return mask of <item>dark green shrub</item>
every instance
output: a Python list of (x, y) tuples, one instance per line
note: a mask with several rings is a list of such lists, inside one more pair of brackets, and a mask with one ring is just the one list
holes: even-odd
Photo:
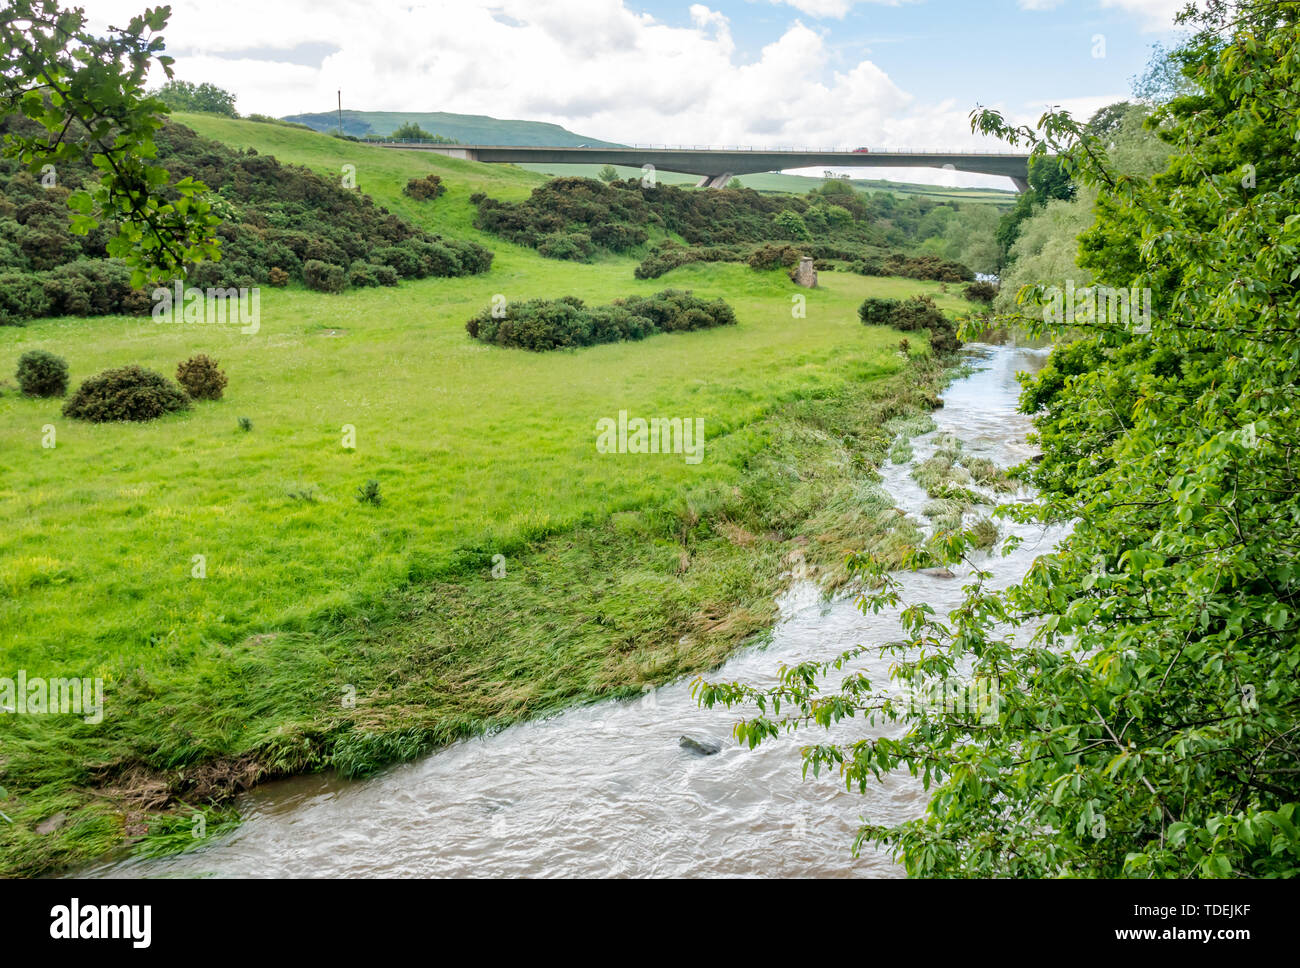
[(893, 327), (905, 331), (915, 331), (940, 327), (946, 319), (929, 296), (913, 296), (896, 304), (892, 312), (890, 322)]
[[(202, 289), (282, 284), (303, 278), (303, 263), (312, 260), (339, 266), (380, 262), (374, 251), (418, 241), (445, 246), (432, 261), (417, 256), (410, 275), (481, 272), (490, 266), (492, 253), (476, 244), (445, 239), (424, 231), (375, 204), (370, 197), (341, 186), (336, 179), (250, 151), (240, 151), (200, 137), (181, 125), (166, 121), (155, 137), (159, 159), (176, 179), (190, 177), (209, 185), (219, 217), (222, 260), (192, 266), (185, 283)], [(110, 226), (74, 235), (66, 197), (99, 177), (92, 165), (70, 158), (59, 164), (58, 187), (46, 188), (14, 162), (0, 160), (0, 324), (51, 314), (84, 315), (148, 311), (148, 294), (130, 290), (130, 273), (119, 261), (106, 259), (106, 247), (114, 234)], [(0, 138), (33, 125), (17, 111), (0, 116)]]
[(39, 276), (19, 271), (0, 272), (0, 325), (16, 324), (26, 319), (49, 315), (50, 301)]
[(929, 296), (916, 296), (902, 301), (890, 299), (868, 298), (859, 308), (859, 315), (865, 325), (887, 325), (903, 331), (929, 331), (931, 349), (940, 354), (952, 352), (960, 348), (961, 343), (957, 336), (956, 327), (938, 308)]
[(147, 421), (171, 412), (187, 410), (190, 406), (190, 399), (181, 388), (161, 374), (134, 365), (105, 371), (84, 381), (63, 407), (63, 414), (67, 417), (95, 422), (124, 421)]
[(477, 274), (486, 272), (490, 269), (494, 256), (492, 250), (473, 242), (449, 240), (444, 240), (446, 244), (454, 246), (461, 266), (462, 274)]
[(397, 272), (392, 267), (384, 265), (373, 265), (369, 267), (372, 271), (378, 285), (385, 286), (397, 286), (399, 283), (399, 277)]
[(334, 293), (341, 292), (346, 286), (345, 272), (341, 266), (323, 262), (319, 260), (310, 260), (304, 263), (303, 270), (304, 282), (310, 289), (321, 292)]
[(312, 261), (317, 261), (340, 266), (350, 261), (349, 253), (344, 247), (330, 239), (322, 237), (313, 237), (309, 241), (304, 251), (303, 257), (305, 273), (305, 263)]
[(501, 317), (494, 317), (489, 309), (467, 321), (466, 328), (471, 336), (483, 342), (540, 351), (646, 338), (659, 332), (683, 331), (735, 324), (736, 318), (733, 309), (724, 300), (705, 301), (686, 291), (666, 290), (651, 297), (636, 297), (617, 301), (607, 306), (587, 307), (582, 300), (571, 296), (553, 300), (534, 300), (510, 305)]
[(401, 278), (418, 278), (421, 273), (421, 260), (415, 253), (399, 246), (391, 246), (376, 250), (373, 254), (380, 264), (390, 266)]
[(538, 254), (549, 258), (574, 261), (587, 261), (592, 255), (595, 249), (590, 235), (582, 233), (554, 233), (543, 237), (537, 247)]
[(422, 178), (411, 178), (404, 188), (403, 193), (419, 201), (433, 200), (445, 193), (446, 188), (442, 183), (441, 177), (435, 174), (430, 174)]
[(228, 382), (225, 373), (219, 369), (217, 362), (204, 354), (198, 354), (179, 364), (177, 370), (177, 380), (192, 399), (220, 399)]
[(18, 361), (16, 376), (20, 389), (25, 396), (46, 398), (63, 396), (66, 392), (68, 383), (68, 365), (62, 358), (43, 350), (32, 350), (22, 354)]
[(364, 263), (354, 263), (348, 268), (347, 279), (350, 286), (361, 288), (378, 286), (379, 282), (376, 273), (377, 267)]
[(862, 322), (866, 325), (881, 326), (890, 325), (892, 316), (898, 305), (898, 300), (886, 298), (869, 297), (863, 302), (858, 311)]
[(767, 244), (760, 247), (751, 254), (747, 262), (750, 267), (760, 271), (792, 267), (798, 264), (802, 255), (800, 250), (791, 246)]
[(620, 223), (605, 223), (593, 227), (590, 233), (591, 241), (596, 245), (602, 246), (616, 252), (622, 252), (635, 247), (645, 242), (648, 237), (647, 232), (640, 228)]
[(454, 249), (440, 242), (426, 242), (419, 240), (411, 240), (406, 246), (420, 258), (420, 277), (451, 277), (463, 274), (460, 258)]
[(965, 297), (970, 301), (991, 304), (998, 294), (998, 287), (986, 281), (978, 281), (966, 286), (964, 293)]

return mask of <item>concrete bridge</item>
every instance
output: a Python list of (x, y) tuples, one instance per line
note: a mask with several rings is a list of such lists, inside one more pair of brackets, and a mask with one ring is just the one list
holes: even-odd
[(561, 147), (463, 145), (415, 141), (390, 141), (378, 143), (387, 148), (428, 151), (455, 158), (488, 163), (614, 165), (639, 168), (650, 165), (659, 170), (700, 176), (699, 187), (724, 187), (733, 176), (791, 169), (852, 167), (871, 168), (919, 167), (1009, 177), (1020, 191), (1027, 190), (1028, 154), (834, 150), (830, 149), (685, 146)]

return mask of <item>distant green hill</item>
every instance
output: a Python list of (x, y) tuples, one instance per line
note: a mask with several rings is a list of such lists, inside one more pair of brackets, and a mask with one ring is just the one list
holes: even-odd
[[(431, 112), (342, 111), (342, 133), (359, 137), (369, 135), (386, 136), (406, 122), (414, 122), (430, 133), (447, 137), (466, 144), (576, 147), (586, 145), (597, 147), (617, 145), (577, 134), (554, 124), (519, 120), (503, 120), (486, 116)], [(334, 111), (286, 116), (283, 120), (304, 124), (319, 132), (332, 133), (339, 129), (339, 113)]]

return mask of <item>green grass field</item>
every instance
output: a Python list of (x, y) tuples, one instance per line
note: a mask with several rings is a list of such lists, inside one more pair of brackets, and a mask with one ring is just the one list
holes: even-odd
[[(0, 671), (105, 678), (107, 718), (101, 728), (53, 717), (0, 718), (0, 809), (16, 822), (0, 825), (0, 872), (33, 872), (110, 849), (151, 809), (233, 790), (242, 780), (332, 764), (361, 771), (490, 725), (708, 666), (768, 621), (784, 541), (802, 528), (834, 558), (866, 505), (880, 501), (849, 437), (880, 431), (880, 415), (919, 380), (896, 351), (900, 333), (862, 327), (855, 310), (865, 296), (931, 293), (954, 314), (970, 307), (935, 284), (828, 273), (817, 291), (797, 290), (781, 272), (760, 274), (740, 265), (691, 265), (650, 283), (633, 279), (635, 256), (588, 265), (551, 261), (473, 230), (470, 192), (519, 199), (543, 180), (535, 173), (369, 147), (285, 127), (182, 115), (201, 134), (331, 173), (355, 164), (359, 186), (394, 211), (434, 231), (487, 243), (498, 254), (490, 274), (333, 295), (263, 288), (259, 331), (158, 323), (148, 318), (48, 319), (0, 330), (0, 374), (10, 375), (21, 352), (41, 347), (68, 359), (74, 384), (107, 367), (138, 363), (168, 374), (195, 351), (216, 357), (230, 377), (225, 398), (149, 424), (91, 425), (63, 419), (59, 401), (0, 397)], [(739, 326), (545, 355), (483, 346), (468, 338), (463, 322), (499, 293), (511, 301), (574, 294), (594, 303), (671, 286), (730, 301)], [(705, 460), (694, 467), (675, 455), (601, 455), (594, 449), (596, 420), (618, 414), (705, 419)], [(407, 178), (432, 171), (443, 175), (449, 194), (429, 204), (400, 195)], [(360, 504), (353, 495), (369, 478), (380, 481), (382, 505)], [(512, 571), (504, 584), (487, 576), (491, 554), (504, 554)], [(34, 825), (60, 810), (70, 818), (55, 834), (33, 834)], [(669, 540), (680, 522), (703, 519), (699, 535)], [(827, 462), (820, 482), (799, 474), (803, 461)], [(342, 686), (358, 689), (357, 708), (338, 706)], [(794, 295), (807, 295), (806, 319), (791, 316)], [(356, 449), (343, 447), (344, 426), (355, 427)], [(205, 557), (206, 578), (192, 577), (196, 554)], [(693, 628), (700, 646), (680, 644)]]

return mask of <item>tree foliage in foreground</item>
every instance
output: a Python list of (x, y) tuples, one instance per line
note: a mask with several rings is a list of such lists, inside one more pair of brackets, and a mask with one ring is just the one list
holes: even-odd
[[(756, 704), (759, 713), (737, 725), (737, 736), (753, 745), (788, 729), (830, 725), (850, 717), (897, 725), (888, 736), (806, 746), (805, 770), (838, 770), (852, 789), (900, 768), (923, 780), (931, 797), (924, 817), (893, 827), (867, 823), (856, 844), (883, 845), (921, 876), (1294, 876), (1300, 860), (1296, 810), (1300, 784), (1300, 490), (1297, 484), (1300, 286), (1300, 15), (1296, 3), (1213, 3), (1181, 57), (1195, 90), (1159, 108), (1153, 123), (1174, 149), (1168, 171), (1151, 178), (1113, 173), (1104, 144), (1066, 115), (1046, 114), (1035, 129), (1011, 127), (995, 112), (976, 111), (974, 128), (1062, 157), (1074, 178), (1097, 189), (1099, 219), (1081, 239), (1082, 261), (1102, 286), (1151, 288), (1155, 301), (1150, 327), (1068, 320), (1049, 365), (1025, 390), (1021, 406), (1034, 415), (1044, 460), (1027, 471), (1040, 497), (1005, 512), (1030, 522), (1076, 522), (1073, 532), (1056, 551), (1038, 557), (1020, 584), (998, 593), (980, 571), (959, 608), (946, 617), (921, 603), (903, 611), (908, 648), (894, 648), (897, 678), (923, 688), (972, 670), (973, 680), (998, 684), (993, 705), (950, 703), (951, 712), (915, 713), (856, 671), (824, 689), (818, 676), (852, 668), (853, 652), (833, 664), (788, 667), (775, 689), (697, 683), (704, 704)], [(867, 559), (854, 565), (878, 583), (863, 608), (899, 603), (898, 588)], [(940, 558), (973, 562), (969, 534), (943, 540)]]
[(44, 129), (34, 135), (12, 127), (2, 140), (5, 152), (37, 171), (57, 176), (59, 167), (87, 159), (99, 170), (99, 181), (68, 196), (75, 230), (84, 234), (109, 221), (118, 229), (108, 245), (108, 255), (126, 260), (133, 268), (133, 286), (182, 274), (185, 264), (218, 257), (219, 249), (214, 233), (219, 220), (211, 213), (205, 186), (186, 177), (172, 184), (167, 170), (149, 161), (155, 153), (154, 139), (168, 107), (159, 99), (146, 94), (144, 84), (150, 65), (156, 61), (170, 79), (172, 58), (160, 53), (164, 42), (159, 34), (170, 16), (170, 7), (150, 8), (104, 39), (89, 33), (83, 9), (62, 10), (56, 0), (8, 0), (0, 12), (0, 112), (21, 114)]

